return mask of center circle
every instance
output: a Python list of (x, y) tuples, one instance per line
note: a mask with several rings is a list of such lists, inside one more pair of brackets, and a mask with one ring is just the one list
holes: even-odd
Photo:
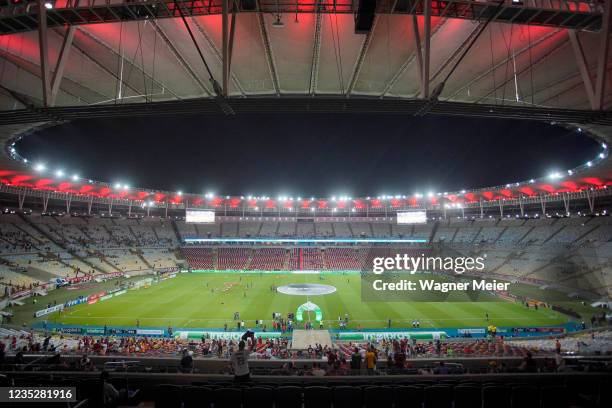
[(294, 284), (284, 285), (277, 288), (277, 292), (288, 295), (310, 296), (327, 295), (336, 292), (336, 287), (329, 285), (317, 284), (313, 284), (308, 283), (304, 284)]

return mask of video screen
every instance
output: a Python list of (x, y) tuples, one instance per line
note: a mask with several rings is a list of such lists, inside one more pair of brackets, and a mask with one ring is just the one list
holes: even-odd
[(202, 210), (186, 209), (186, 215), (185, 219), (187, 223), (208, 224), (215, 222), (215, 212), (208, 210)]
[(401, 212), (397, 211), (397, 224), (424, 224), (427, 222), (427, 218), (426, 211), (405, 211)]

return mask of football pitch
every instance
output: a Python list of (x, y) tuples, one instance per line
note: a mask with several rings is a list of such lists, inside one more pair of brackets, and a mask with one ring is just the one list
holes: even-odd
[[(324, 328), (338, 329), (338, 317), (349, 315), (348, 328), (387, 328), (389, 318), (393, 328), (410, 328), (413, 320), (419, 320), (421, 328), (480, 327), (490, 325), (519, 327), (557, 325), (568, 321), (567, 317), (547, 308), (529, 309), (519, 303), (515, 303), (488, 296), (478, 302), (448, 300), (444, 302), (407, 301), (397, 302), (362, 302), (360, 276), (355, 274), (317, 275), (310, 274), (208, 273), (185, 273), (139, 290), (129, 290), (126, 294), (93, 304), (82, 304), (44, 317), (48, 322), (85, 326), (123, 326), (193, 328), (223, 328), (226, 323), (229, 329), (235, 328), (234, 313), (239, 312), (247, 327), (254, 327), (256, 320), (262, 320), (271, 329), (272, 313), (278, 312), (285, 316), (290, 312), (295, 313), (297, 308), (308, 300), (315, 303), (322, 309)], [(278, 293), (275, 288), (282, 285), (306, 283), (333, 285), (336, 289), (335, 293), (319, 296), (290, 295)], [(64, 293), (65, 299), (74, 298), (74, 293), (60, 289), (49, 294), (57, 297)]]

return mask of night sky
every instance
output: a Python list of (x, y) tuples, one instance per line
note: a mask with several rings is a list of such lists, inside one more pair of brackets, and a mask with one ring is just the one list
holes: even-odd
[(61, 169), (69, 175), (76, 173), (82, 177), (140, 187), (199, 193), (212, 192), (223, 195), (368, 196), (450, 191), (503, 184), (544, 176), (553, 171), (565, 170), (594, 158), (601, 149), (598, 144), (578, 133), (545, 124), (505, 120), (433, 117), (420, 118), (382, 115), (356, 115), (270, 114), (257, 116), (215, 117), (146, 118), (79, 121), (43, 131), (23, 139), (17, 146), (18, 153), (34, 162), (44, 162), (50, 170)]

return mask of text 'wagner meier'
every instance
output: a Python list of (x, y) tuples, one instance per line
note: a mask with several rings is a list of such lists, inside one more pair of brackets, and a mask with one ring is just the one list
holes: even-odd
[[(395, 256), (387, 257), (374, 257), (373, 262), (372, 272), (378, 276), (386, 272), (396, 273), (406, 272), (414, 274), (420, 271), (439, 272), (453, 272), (460, 275), (466, 272), (482, 272), (485, 268), (485, 257), (452, 257), (426, 256), (422, 254), (418, 256), (411, 256), (407, 254), (395, 254)], [(510, 283), (475, 279), (470, 281), (452, 282), (443, 282), (433, 279), (420, 279), (416, 281), (403, 279), (396, 281), (386, 281), (382, 279), (372, 280), (372, 286), (375, 291), (430, 291), (446, 293), (452, 291), (507, 291)]]

